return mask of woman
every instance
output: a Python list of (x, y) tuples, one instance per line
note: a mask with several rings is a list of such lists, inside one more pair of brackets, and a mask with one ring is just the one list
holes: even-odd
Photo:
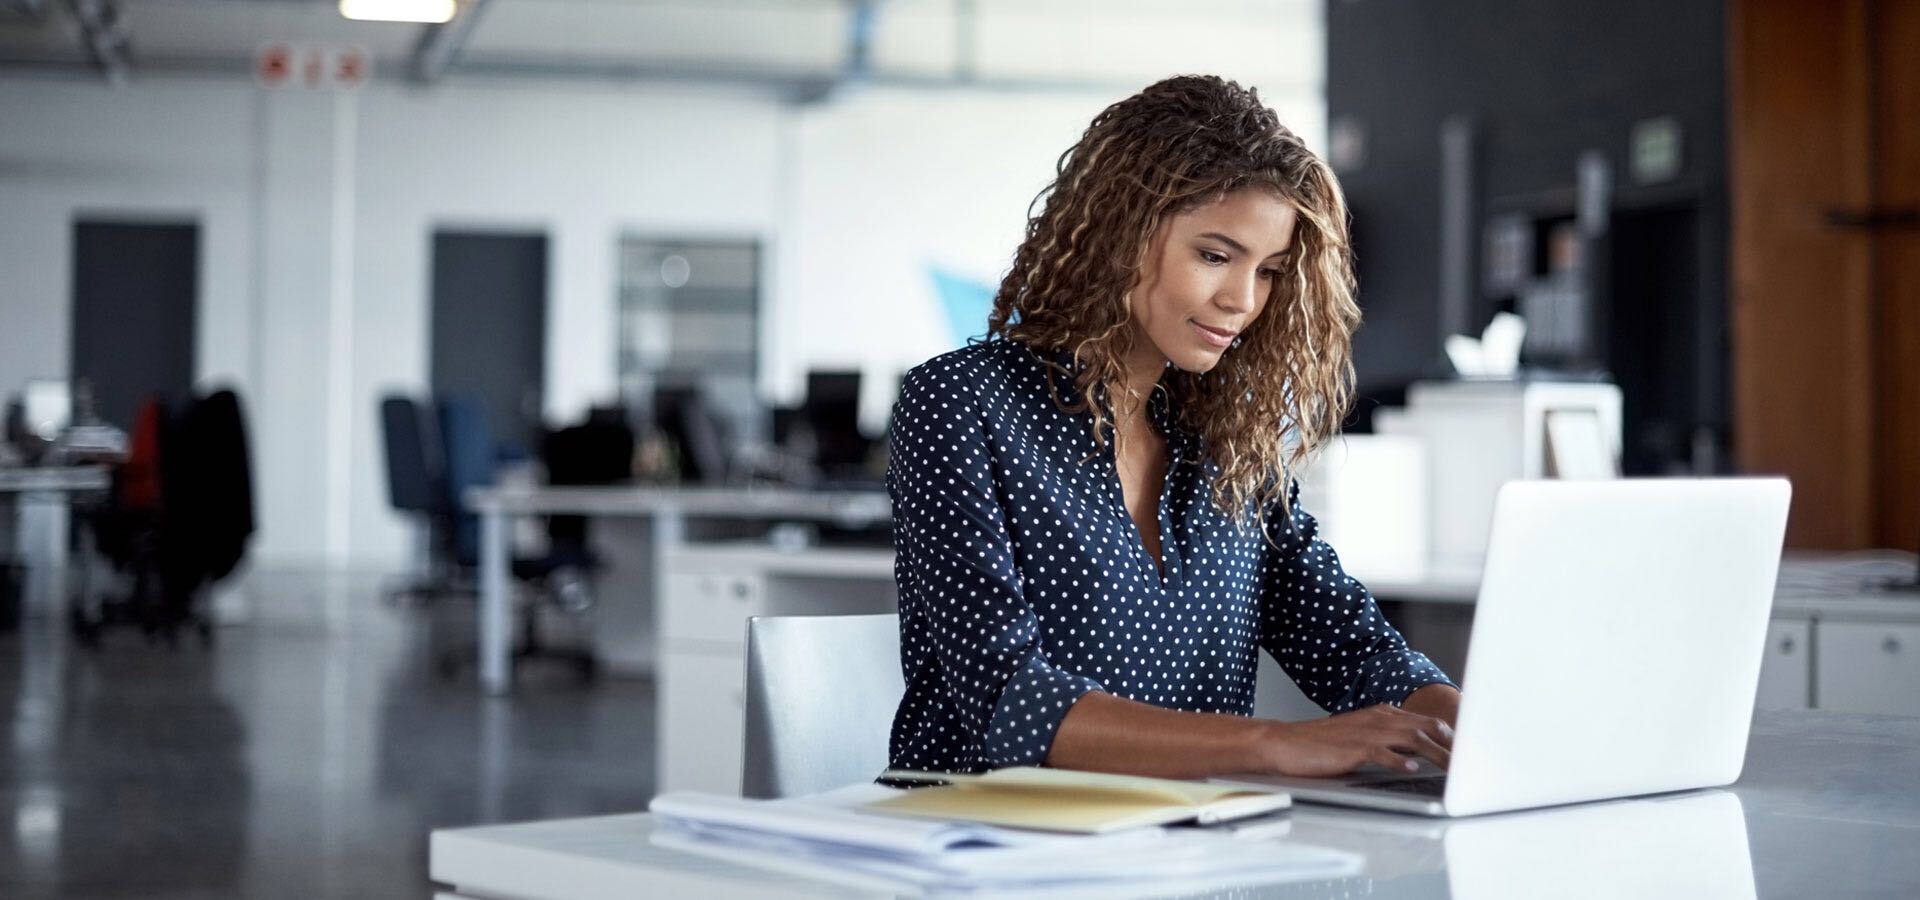
[[(1031, 764), (1181, 778), (1243, 772), (1333, 776), (1369, 762), (1412, 771), (1420, 757), (1446, 765), (1459, 691), (1383, 619), (1367, 590), (1345, 574), (1298, 501), (1291, 474), (1336, 432), (1351, 392), (1350, 336), (1358, 321), (1344, 201), (1332, 175), (1251, 91), (1214, 77), (1170, 78), (1104, 110), (1065, 155), (993, 304), (988, 339), (933, 359), (908, 373), (894, 413), (890, 475), (906, 692), (891, 731), (893, 767), (952, 772)], [(1271, 653), (1304, 691), (1335, 716), (1295, 723), (1251, 719), (1259, 649)]]

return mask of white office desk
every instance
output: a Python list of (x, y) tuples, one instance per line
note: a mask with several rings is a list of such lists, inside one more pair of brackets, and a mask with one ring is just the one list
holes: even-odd
[(96, 465), (38, 467), (16, 466), (0, 466), (0, 493), (35, 493), (64, 495), (74, 493), (106, 490), (112, 484), (108, 467)]
[(480, 688), (489, 693), (502, 694), (511, 689), (511, 522), (515, 517), (537, 515), (579, 515), (599, 517), (643, 517), (651, 520), (650, 545), (642, 551), (650, 559), (651, 596), (631, 599), (644, 604), (665, 594), (669, 569), (665, 559), (686, 541), (689, 519), (807, 521), (856, 526), (888, 520), (891, 507), (884, 493), (750, 488), (680, 488), (635, 486), (474, 488), (464, 497), (468, 508), (480, 516), (481, 526), (478, 644)]
[(809, 547), (784, 551), (763, 542), (696, 542), (681, 545), (663, 556), (668, 588), (657, 596), (656, 732), (656, 789), (740, 794), (742, 783), (745, 699), (746, 621), (755, 616), (888, 614), (898, 609), (891, 548)]
[[(1920, 759), (1920, 718), (1764, 710), (1757, 714), (1743, 777), (1731, 788), (1445, 822), (1301, 804), (1284, 839), (1354, 850), (1366, 858), (1365, 870), (1354, 878), (1246, 889), (1231, 896), (1454, 898), (1460, 900), (1515, 897), (1707, 897), (1920, 896)], [(766, 872), (651, 846), (652, 817), (636, 814), (434, 831), (430, 839), (430, 875), (460, 897), (541, 900), (698, 896), (703, 898), (872, 896), (828, 883)]]
[(69, 525), (69, 507), (74, 495), (104, 492), (111, 487), (111, 470), (99, 464), (37, 467), (0, 466), (0, 499), (11, 499), (14, 510), (10, 531), (14, 551), (27, 563), (27, 583), (23, 590), (24, 609), (34, 614), (61, 615), (67, 592)]
[[(674, 589), (689, 588), (687, 602), (702, 603), (727, 595), (745, 603), (711, 604), (722, 617), (704, 621), (698, 638), (736, 643), (746, 615), (885, 611), (891, 607), (866, 586), (891, 589), (890, 549), (781, 551), (773, 548), (688, 543), (689, 519), (814, 521), (856, 526), (884, 521), (890, 513), (886, 497), (877, 493), (823, 493), (792, 490), (551, 487), (488, 489), (470, 492), (469, 504), (484, 517), (480, 630), (482, 688), (497, 694), (508, 689), (510, 673), (509, 519), (522, 515), (568, 514), (647, 517), (652, 525), (640, 553), (648, 563), (645, 596), (620, 599), (645, 604), (658, 603)], [(1760, 692), (1761, 706), (1920, 714), (1920, 596), (1869, 592), (1856, 586), (1861, 577), (1901, 568), (1868, 555), (1790, 553), (1784, 561), (1773, 613)], [(1465, 655), (1468, 623), (1479, 588), (1477, 571), (1436, 571), (1417, 581), (1360, 578), (1381, 601), (1408, 603), (1396, 619), (1443, 668), (1456, 671)], [(765, 589), (776, 578), (800, 583), (836, 578), (862, 586), (857, 599), (846, 604), (758, 602), (782, 592)], [(1310, 714), (1310, 704), (1263, 674), (1276, 710)], [(730, 673), (733, 660), (715, 657), (705, 669)], [(675, 570), (697, 573), (701, 578), (675, 581)], [(732, 695), (715, 687), (714, 700)]]

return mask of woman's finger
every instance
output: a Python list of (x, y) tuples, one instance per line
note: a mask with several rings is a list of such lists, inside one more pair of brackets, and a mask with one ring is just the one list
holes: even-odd
[(1423, 730), (1435, 741), (1450, 751), (1454, 740), (1454, 729), (1443, 719), (1429, 717), (1427, 721), (1427, 726)]
[(1417, 761), (1413, 758), (1396, 751), (1387, 746), (1381, 745), (1374, 748), (1369, 755), (1369, 761), (1393, 771), (1413, 772), (1418, 770)]
[(1450, 749), (1438, 741), (1435, 736), (1420, 724), (1410, 724), (1388, 737), (1388, 748), (1397, 752), (1426, 758), (1444, 770), (1450, 762)]
[(1440, 743), (1432, 733), (1426, 730), (1416, 730), (1413, 734), (1413, 750), (1419, 755), (1428, 759), (1444, 770), (1449, 767), (1451, 754), (1449, 747)]

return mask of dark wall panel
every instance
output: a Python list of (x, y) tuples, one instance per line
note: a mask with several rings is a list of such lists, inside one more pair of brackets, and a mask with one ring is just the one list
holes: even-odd
[(148, 395), (162, 392), (178, 403), (190, 394), (194, 377), (199, 235), (198, 224), (96, 221), (80, 220), (74, 226), (72, 326), (70, 340), (71, 378), (88, 380), (94, 394), (96, 412), (105, 420), (123, 428), (130, 427), (137, 407)]
[[(1586, 3), (1573, 0), (1451, 0), (1437, 3), (1384, 0), (1328, 0), (1328, 89), (1330, 124), (1352, 123), (1365, 137), (1364, 161), (1340, 172), (1352, 209), (1365, 324), (1356, 338), (1356, 364), (1363, 387), (1447, 373), (1439, 338), (1441, 126), (1450, 115), (1464, 117), (1475, 128), (1475, 222), (1502, 211), (1572, 208), (1578, 156), (1589, 149), (1604, 152), (1614, 173), (1617, 224), (1653, 223), (1670, 236), (1677, 221), (1691, 222), (1680, 296), (1663, 298), (1689, 338), (1687, 366), (1666, 359), (1651, 368), (1673, 371), (1660, 388), (1675, 394), (1641, 406), (1684, 410), (1688, 421), (1664, 426), (1684, 431), (1703, 424), (1723, 432), (1726, 419), (1726, 163), (1724, 11), (1718, 0), (1678, 3), (1650, 0)], [(1629, 175), (1630, 135), (1635, 122), (1656, 117), (1674, 117), (1684, 137), (1678, 176), (1657, 184), (1637, 186)], [(1477, 292), (1468, 318), (1479, 328), (1497, 307)], [(1478, 255), (1482, 236), (1476, 228), (1470, 241)], [(1609, 320), (1603, 297), (1598, 321)]]
[(547, 295), (548, 242), (546, 235), (444, 231), (433, 234), (432, 261), (431, 385), (436, 394), (459, 394), (483, 403), (496, 441), (524, 442), (537, 423), (538, 405), (543, 392)]

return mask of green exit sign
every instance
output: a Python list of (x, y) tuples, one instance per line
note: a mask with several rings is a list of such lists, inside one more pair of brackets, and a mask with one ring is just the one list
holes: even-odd
[(1669, 116), (1641, 120), (1633, 126), (1631, 136), (1631, 174), (1638, 184), (1651, 184), (1671, 180), (1679, 174), (1682, 158), (1682, 133), (1678, 120)]

